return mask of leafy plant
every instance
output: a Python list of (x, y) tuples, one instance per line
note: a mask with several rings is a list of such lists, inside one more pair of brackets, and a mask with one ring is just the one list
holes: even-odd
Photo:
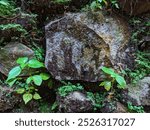
[(7, 0), (0, 0), (0, 16), (4, 16), (3, 17), (14, 15), (13, 14), (15, 11), (14, 5), (13, 7)]
[(144, 113), (145, 112), (143, 107), (141, 106), (135, 106), (130, 102), (127, 103), (128, 109), (130, 112)]
[[(29, 60), (28, 57), (22, 57), (17, 60), (17, 64), (19, 64), (19, 65), (11, 69), (8, 75), (7, 82), (10, 85), (8, 86), (12, 86), (18, 81), (22, 81), (24, 82), (23, 87), (17, 89), (16, 92), (19, 94), (23, 94), (23, 99), (25, 103), (26, 104), (33, 99), (37, 100), (41, 99), (41, 97), (38, 93), (37, 90), (38, 92), (37, 86), (41, 86), (43, 81), (49, 80), (50, 79), (50, 75), (46, 73), (40, 72), (41, 68), (43, 68), (45, 67), (43, 63), (38, 61), (39, 60), (33, 59)], [(29, 74), (29, 76), (26, 76), (22, 77), (21, 75), (24, 70), (28, 70)], [(33, 69), (36, 71), (31, 71), (31, 69)]]
[(58, 91), (59, 95), (63, 97), (67, 96), (70, 92), (76, 91), (79, 90), (83, 90), (84, 89), (80, 84), (74, 85), (70, 83), (67, 84), (59, 88)]
[(12, 29), (16, 31), (20, 32), (25, 35), (26, 33), (27, 35), (27, 31), (19, 24), (5, 24), (7, 25), (2, 24), (1, 26), (0, 24), (0, 30), (7, 30)]
[(87, 98), (91, 100), (93, 104), (94, 108), (94, 110), (95, 110), (99, 109), (103, 107), (103, 102), (106, 96), (104, 92), (103, 94), (97, 93), (87, 92)]
[(56, 3), (63, 4), (70, 2), (72, 0), (53, 0), (55, 4)]
[(41, 47), (40, 47), (37, 45), (33, 43), (32, 47), (31, 47), (34, 52), (36, 59), (38, 59), (40, 61), (44, 61), (44, 49)]
[(136, 58), (135, 63), (136, 63), (135, 65), (135, 69), (132, 71), (128, 69), (126, 71), (131, 80), (131, 82), (135, 84), (136, 83), (141, 79), (147, 75), (149, 75), (150, 73), (150, 53), (146, 52), (142, 52), (138, 51), (136, 54)]
[(108, 91), (112, 88), (115, 82), (117, 83), (117, 87), (120, 89), (124, 89), (126, 85), (126, 83), (125, 79), (114, 71), (113, 69), (105, 67), (102, 67), (102, 71), (110, 76), (111, 80), (108, 81), (108, 80), (102, 82), (99, 86), (104, 86), (104, 88)]
[(109, 3), (111, 3), (113, 7), (118, 8), (119, 8), (119, 6), (117, 2), (117, 0), (95, 0), (91, 3), (90, 7), (92, 10), (99, 9), (103, 9), (104, 7), (109, 5)]

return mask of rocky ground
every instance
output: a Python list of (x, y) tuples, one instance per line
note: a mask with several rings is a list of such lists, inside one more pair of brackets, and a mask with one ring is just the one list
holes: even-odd
[[(21, 2), (20, 0), (15, 0), (15, 4), (10, 2), (11, 5), (1, 5), (4, 9), (0, 10), (0, 96), (0, 112), (65, 112), (80, 113), (85, 112), (118, 113), (139, 112), (137, 113), (150, 112), (150, 30), (150, 4), (149, 0), (138, 0), (136, 4), (134, 1), (124, 1), (118, 0), (119, 9), (114, 8), (110, 4), (102, 9), (95, 10), (89, 9), (85, 5), (90, 5), (91, 0), (72, 0), (65, 2), (58, 2), (51, 0), (25, 0)], [(13, 67), (18, 66), (17, 58), (28, 57), (29, 66), (15, 77), (16, 79), (11, 87), (8, 84), (7, 79), (10, 75), (10, 71)], [(114, 68), (115, 72), (125, 78), (126, 84), (124, 89), (119, 88), (113, 78), (105, 74), (101, 71), (102, 67)], [(105, 88), (99, 85), (104, 81), (111, 81), (111, 87), (108, 91), (108, 83)], [(30, 64), (30, 60), (35, 59), (37, 60), (36, 64)], [(44, 67), (37, 66), (43, 64), (44, 62)], [(27, 61), (20, 61), (25, 63), (27, 65)], [(43, 81), (39, 86), (39, 81)], [(27, 80), (29, 76), (31, 81)], [(41, 76), (44, 72), (45, 76)], [(34, 77), (38, 76), (38, 80)], [(41, 77), (39, 77), (39, 72)]]

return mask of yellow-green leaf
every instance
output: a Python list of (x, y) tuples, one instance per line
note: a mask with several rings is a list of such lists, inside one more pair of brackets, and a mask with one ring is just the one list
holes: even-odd
[(28, 93), (25, 93), (23, 96), (23, 100), (25, 103), (26, 104), (30, 101), (31, 101), (33, 97), (32, 98), (32, 94)]
[(25, 89), (24, 88), (20, 88), (15, 91), (19, 94), (23, 94), (25, 91)]
[(46, 73), (41, 73), (40, 76), (41, 76), (43, 80), (48, 80), (50, 77), (50, 75)]
[(36, 93), (33, 95), (33, 99), (37, 100), (41, 99), (41, 96), (37, 93)]
[(39, 60), (33, 59), (29, 61), (28, 66), (32, 68), (39, 68), (44, 67), (44, 64), (43, 63), (38, 61)]
[(107, 81), (109, 82), (106, 81), (104, 87), (108, 92), (110, 90), (112, 86), (111, 87), (111, 82)]

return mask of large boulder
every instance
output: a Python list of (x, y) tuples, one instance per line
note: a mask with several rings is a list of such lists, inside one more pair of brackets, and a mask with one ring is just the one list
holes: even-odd
[(79, 91), (76, 91), (69, 93), (67, 96), (63, 97), (58, 94), (57, 96), (57, 100), (59, 108), (59, 112), (64, 112), (67, 113), (65, 112), (69, 113), (68, 112), (72, 113), (76, 112), (77, 113), (88, 112), (92, 112), (93, 108), (93, 104), (91, 100), (89, 99), (85, 93)]
[(126, 12), (127, 14), (132, 15), (138, 15), (143, 13), (148, 12), (150, 11), (150, 0), (135, 0), (137, 1), (133, 0), (118, 0), (120, 7), (121, 5), (122, 10)]
[(16, 60), (21, 57), (30, 57), (28, 58), (34, 57), (34, 51), (31, 50), (31, 49), (24, 45), (20, 43), (15, 42), (17, 43), (12, 43), (8, 44), (5, 46), (0, 48), (0, 72), (7, 76), (10, 70), (15, 66), (16, 66)]
[(102, 78), (101, 66), (114, 66), (122, 60), (125, 56), (124, 51), (128, 43), (130, 36), (127, 25), (121, 18), (103, 15), (102, 12), (93, 12), (89, 13), (85, 12), (86, 13), (77, 13), (69, 14), (60, 19), (51, 22), (45, 27), (46, 33), (46, 45), (47, 43), (46, 51), (46, 55), (45, 64), (48, 70), (52, 75), (55, 79), (62, 80), (80, 80), (93, 82), (100, 81)]
[(132, 85), (127, 85), (127, 87), (128, 91), (125, 91), (121, 93), (121, 100), (125, 103), (130, 102), (134, 105), (139, 106), (148, 106), (150, 109), (150, 77), (146, 77), (141, 80), (135, 85), (134, 84)]

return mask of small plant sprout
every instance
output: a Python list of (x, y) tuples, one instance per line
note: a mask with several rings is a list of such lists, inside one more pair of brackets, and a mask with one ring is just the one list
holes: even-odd
[(102, 71), (106, 74), (110, 76), (110, 78), (112, 79), (108, 80), (101, 82), (102, 83), (98, 86), (104, 86), (104, 87), (107, 91), (111, 91), (110, 90), (114, 85), (115, 81), (117, 83), (117, 87), (120, 89), (124, 89), (126, 85), (126, 83), (125, 79), (113, 70), (113, 69), (105, 67), (102, 67)]

